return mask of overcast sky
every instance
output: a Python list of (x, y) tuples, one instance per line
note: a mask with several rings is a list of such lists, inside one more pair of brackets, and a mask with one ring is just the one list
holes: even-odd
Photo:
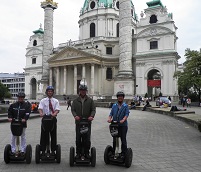
[[(25, 55), (30, 36), (33, 35), (33, 31), (38, 29), (40, 24), (44, 25), (44, 12), (40, 5), (41, 0), (7, 0), (1, 1), (0, 10), (0, 72), (9, 73), (19, 72), (23, 72), (24, 70), (26, 60)], [(175, 24), (178, 28), (177, 33), (178, 38), (177, 45), (178, 49), (177, 50), (181, 58), (179, 61), (181, 63), (185, 61), (184, 54), (186, 47), (195, 50), (199, 50), (201, 47), (201, 11), (200, 9), (201, 5), (201, 1), (199, 0), (186, 1), (182, 0), (160, 0), (167, 8), (169, 13), (172, 11)], [(79, 34), (79, 28), (78, 24), (79, 16), (79, 12), (84, 3), (85, 0), (53, 0), (58, 3), (58, 8), (54, 12), (54, 47), (58, 46), (59, 43), (63, 43), (70, 39), (73, 40), (78, 40)], [(137, 15), (140, 16), (141, 11), (147, 8), (146, 2), (150, 1), (152, 0), (133, 0), (135, 7)]]

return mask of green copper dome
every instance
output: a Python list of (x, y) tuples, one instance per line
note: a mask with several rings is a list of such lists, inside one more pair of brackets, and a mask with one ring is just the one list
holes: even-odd
[[(111, 8), (113, 3), (113, 0), (99, 0), (98, 5), (99, 6), (104, 5), (105, 8)], [(89, 2), (88, 0), (85, 0), (82, 10), (82, 12), (83, 12), (89, 9), (90, 8), (89, 3), (92, 3), (96, 1), (93, 1)]]
[[(83, 7), (81, 13), (82, 11), (82, 15), (85, 11), (89, 11), (87, 10), (92, 9), (96, 7), (96, 8), (98, 7), (113, 8), (113, 4), (114, 6), (113, 1), (115, 0), (99, 0), (97, 4), (96, 5), (96, 1), (94, 0), (88, 1), (90, 0), (85, 0)], [(120, 6), (119, 5), (119, 1), (117, 0), (118, 1), (114, 1), (116, 2), (116, 6)], [(134, 6), (132, 0), (131, 1), (131, 6)], [(118, 8), (120, 7), (116, 7)]]

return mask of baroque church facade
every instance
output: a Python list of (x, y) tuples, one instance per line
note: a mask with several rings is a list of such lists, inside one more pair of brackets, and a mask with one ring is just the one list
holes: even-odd
[(172, 13), (168, 13), (167, 9), (160, 0), (154, 0), (147, 2), (147, 8), (141, 12), (139, 19), (136, 14), (134, 4), (129, 0), (85, 0), (83, 7), (80, 11), (79, 26), (79, 40), (74, 41), (70, 39), (67, 43), (62, 43), (57, 47), (53, 47), (53, 12), (57, 7), (57, 3), (50, 0), (46, 0), (40, 4), (45, 12), (44, 31), (41, 27), (33, 32), (34, 33), (30, 38), (26, 51), (25, 84), (25, 92), (28, 99), (42, 99), (47, 85), (54, 85), (56, 95), (78, 95), (78, 87), (81, 81), (85, 82), (88, 87), (88, 95), (95, 97), (114, 97), (117, 91), (124, 91), (128, 99), (136, 95), (144, 96), (147, 93), (149, 97), (158, 96), (160, 92), (166, 96), (170, 96), (174, 98), (178, 97), (177, 80), (173, 77), (177, 68), (178, 60), (180, 57), (177, 52), (177, 38), (176, 34), (177, 28), (173, 20)]

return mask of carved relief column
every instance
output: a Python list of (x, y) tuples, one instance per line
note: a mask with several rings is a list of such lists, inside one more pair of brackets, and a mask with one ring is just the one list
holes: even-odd
[(94, 64), (91, 64), (91, 94), (94, 95)]
[(113, 99), (117, 97), (115, 96), (118, 91), (122, 91), (126, 94), (126, 98), (132, 98), (134, 93), (134, 78), (132, 66), (132, 25), (131, 6), (131, 1), (129, 0), (119, 0), (119, 48), (120, 52), (119, 63), (119, 69), (117, 77), (115, 77), (114, 88), (114, 95)]
[(59, 84), (60, 80), (60, 77), (59, 79), (60, 75), (59, 67), (57, 67), (56, 70), (57, 70), (56, 77), (56, 94), (59, 95), (59, 90), (60, 82)]
[(77, 65), (74, 65), (74, 95), (77, 95)]
[(64, 81), (63, 90), (63, 94), (66, 94), (66, 87), (67, 73), (67, 66), (64, 66)]
[(53, 72), (53, 68), (51, 66), (50, 70), (49, 79), (49, 85), (53, 86), (52, 85), (52, 81), (53, 77), (52, 76)]
[(49, 70), (48, 62), (47, 62), (50, 57), (51, 52), (52, 54), (53, 44), (53, 13), (56, 8), (57, 10), (57, 3), (56, 3), (52, 1), (46, 1), (48, 0), (41, 2), (41, 6), (44, 10), (44, 33), (43, 40), (44, 38), (43, 50), (42, 67), (42, 81), (47, 84), (48, 82), (47, 83), (49, 72), (48, 74)]

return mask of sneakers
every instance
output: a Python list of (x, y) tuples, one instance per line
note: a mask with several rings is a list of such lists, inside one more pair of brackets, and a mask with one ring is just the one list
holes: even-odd
[(20, 154), (21, 156), (25, 156), (25, 152), (21, 152)]
[(80, 154), (76, 154), (75, 159), (79, 159), (80, 158)]
[(51, 156), (55, 156), (55, 152), (53, 152), (55, 151), (51, 152)]
[(85, 158), (88, 159), (90, 159), (91, 158), (89, 154), (85, 154)]
[(125, 154), (123, 153), (120, 154), (121, 159), (124, 159), (125, 158)]

